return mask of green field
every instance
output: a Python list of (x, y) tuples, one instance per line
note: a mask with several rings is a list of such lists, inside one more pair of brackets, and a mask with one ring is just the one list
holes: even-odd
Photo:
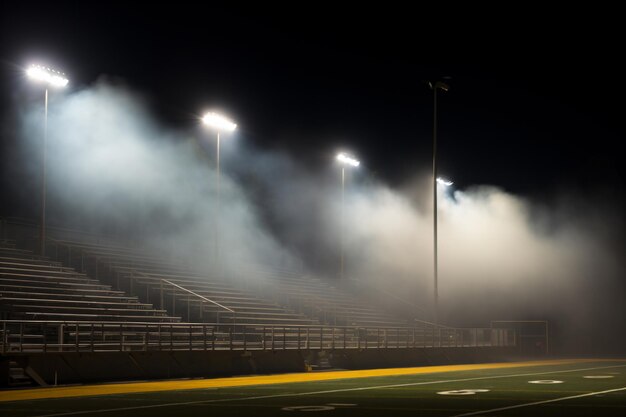
[[(77, 415), (155, 417), (160, 416), (288, 416), (302, 413), (332, 416), (458, 416), (466, 415), (487, 416), (626, 416), (626, 361), (590, 361), (565, 364), (533, 366), (378, 377), (366, 377), (323, 381), (280, 384), (270, 383), (250, 386), (141, 393), (0, 402), (0, 416), (52, 416)], [(529, 383), (536, 380), (543, 383)]]

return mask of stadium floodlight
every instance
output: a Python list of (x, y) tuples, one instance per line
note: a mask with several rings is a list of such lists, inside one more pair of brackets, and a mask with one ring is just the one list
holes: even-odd
[(55, 87), (63, 87), (67, 85), (69, 81), (63, 73), (41, 65), (31, 65), (26, 71), (27, 76), (32, 80), (45, 83), (46, 85), (44, 96), (44, 134), (42, 158), (42, 184), (40, 232), (40, 254), (45, 257), (46, 223), (46, 164), (47, 142), (47, 125), (48, 103), (48, 86)]
[(220, 131), (227, 131), (231, 132), (236, 129), (237, 125), (230, 120), (223, 116), (213, 112), (209, 112), (204, 115), (202, 119), (203, 123)]
[(336, 158), (338, 160), (344, 164), (350, 165), (354, 167), (358, 167), (360, 164), (360, 162), (352, 157), (343, 153), (339, 153)]
[(443, 186), (448, 187), (454, 184), (453, 182), (443, 178), (439, 177), (438, 176), (437, 181), (436, 179), (437, 183)]
[(217, 191), (216, 206), (215, 239), (215, 264), (219, 275), (221, 275), (220, 248), (220, 223), (221, 201), (221, 178), (220, 155), (220, 135), (221, 131), (233, 132), (237, 126), (234, 122), (220, 114), (213, 112), (207, 112), (202, 118), (202, 122), (209, 127), (215, 129), (217, 132), (216, 151), (216, 185)]
[(449, 86), (440, 80), (436, 82), (428, 82), (429, 87), (433, 90), (434, 99), (433, 114), (433, 197), (434, 195), (433, 204), (433, 261), (434, 283), (434, 322), (437, 323), (438, 309), (438, 253), (437, 230), (437, 183), (439, 182), (437, 176), (437, 91), (441, 90), (446, 92), (449, 91)]
[(67, 85), (69, 80), (65, 76), (65, 74), (47, 67), (36, 65), (31, 65), (26, 72), (28, 76), (32, 79), (45, 82), (50, 85), (56, 87), (63, 87)]
[(340, 259), (341, 257), (340, 266), (340, 278), (343, 279), (345, 274), (345, 254), (344, 256), (345, 250), (345, 170), (346, 166), (357, 167), (360, 165), (360, 162), (355, 158), (344, 153), (339, 153), (335, 158), (342, 163), (342, 195), (341, 218), (341, 231), (340, 252), (341, 250)]

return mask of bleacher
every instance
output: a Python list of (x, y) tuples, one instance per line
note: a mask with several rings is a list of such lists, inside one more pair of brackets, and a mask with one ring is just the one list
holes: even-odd
[(272, 297), (300, 312), (319, 319), (323, 323), (340, 326), (375, 327), (399, 327), (414, 326), (416, 322), (410, 322), (405, 319), (396, 317), (381, 310), (372, 307), (368, 301), (360, 298), (349, 290), (342, 287), (341, 285), (308, 275), (304, 275), (295, 271), (283, 269), (269, 269), (255, 266), (253, 274), (258, 284), (257, 289), (267, 297)]
[[(112, 320), (145, 321), (181, 319), (186, 322), (237, 324), (292, 325), (299, 326), (322, 324), (336, 326), (375, 327), (407, 327), (419, 326), (421, 322), (391, 315), (374, 306), (341, 285), (289, 270), (255, 266), (242, 273), (243, 279), (218, 279), (173, 259), (155, 256), (144, 251), (113, 243), (89, 243), (85, 241), (50, 239), (47, 253), (57, 261), (44, 260), (27, 251), (4, 244), (0, 278), (3, 292), (3, 304), (12, 303), (12, 317), (25, 319), (74, 320)], [(27, 295), (22, 287), (28, 287)]]
[(131, 294), (139, 296), (142, 301), (152, 303), (191, 322), (238, 323), (284, 325), (304, 325), (323, 324), (337, 326), (378, 327), (407, 327), (420, 326), (421, 322), (395, 316), (372, 306), (367, 300), (359, 298), (351, 291), (322, 279), (301, 274), (294, 271), (257, 266), (239, 267), (241, 278), (226, 280), (212, 277), (205, 271), (200, 272), (174, 259), (167, 259), (148, 254), (140, 250), (108, 243), (90, 243), (68, 240), (55, 240), (54, 250), (60, 260), (108, 283)]
[(179, 322), (181, 318), (168, 315), (166, 310), (154, 308), (153, 304), (140, 302), (136, 296), (129, 296), (124, 291), (114, 290), (111, 287), (70, 267), (64, 266), (59, 262), (39, 257), (27, 250), (19, 249), (11, 242), (3, 241), (0, 246), (0, 318), (7, 320), (44, 320), (128, 322)]
[[(90, 364), (100, 361), (99, 354), (105, 352), (122, 355), (143, 352), (139, 357), (151, 364), (144, 369), (157, 369), (163, 360), (169, 361), (165, 370), (155, 370), (155, 375), (170, 376), (169, 369), (182, 361), (196, 360), (209, 352), (220, 351), (216, 358), (228, 357), (234, 360), (251, 357), (251, 353), (239, 356), (236, 352), (283, 352), (280, 356), (287, 363), (298, 363), (303, 356), (290, 355), (288, 351), (299, 350), (313, 365), (328, 351), (347, 351), (460, 347), (508, 346), (516, 344), (508, 329), (458, 329), (397, 317), (378, 308), (345, 282), (331, 282), (288, 269), (248, 264), (229, 271), (228, 276), (220, 278), (211, 275), (211, 265), (195, 268), (168, 256), (161, 256), (97, 237), (76, 238), (54, 236), (46, 241), (46, 259), (22, 248), (33, 247), (32, 229), (27, 230), (19, 245), (8, 241), (4, 230), (0, 244), (0, 356), (11, 360), (10, 372), (30, 369), (26, 358), (44, 358), (49, 351), (59, 355), (88, 352), (85, 364), (71, 363), (90, 373)], [(152, 352), (169, 352), (183, 355), (152, 356)], [(48, 372), (44, 360), (38, 368), (38, 372)], [(41, 384), (48, 376), (40, 380), (30, 372), (29, 377)]]
[(73, 265), (90, 275), (106, 281), (118, 288), (137, 296), (144, 301), (154, 303), (173, 314), (180, 314), (185, 321), (227, 324), (251, 324), (300, 326), (319, 324), (318, 320), (297, 312), (261, 297), (257, 294), (239, 286), (232, 282), (211, 277), (173, 260), (164, 260), (136, 249), (105, 244), (88, 243), (65, 240), (54, 240), (55, 251), (66, 264)]

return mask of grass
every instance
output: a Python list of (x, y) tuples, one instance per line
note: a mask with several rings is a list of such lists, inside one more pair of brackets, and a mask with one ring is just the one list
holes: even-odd
[[(167, 390), (156, 392), (117, 393), (105, 395), (84, 395), (91, 393), (88, 388), (77, 397), (64, 397), (71, 389), (53, 389), (48, 391), (61, 398), (10, 400), (32, 392), (34, 397), (40, 390), (0, 392), (0, 416), (82, 415), (151, 417), (172, 416), (283, 416), (315, 413), (333, 416), (455, 416), (463, 415), (500, 416), (622, 416), (626, 415), (626, 361), (588, 361), (510, 364), (506, 367), (487, 366), (483, 369), (468, 369), (461, 367), (442, 367), (424, 368), (437, 372), (402, 374), (379, 376), (368, 376), (367, 371), (355, 373), (323, 373), (324, 377), (343, 379), (324, 379), (315, 381), (283, 382), (299, 378), (297, 373), (288, 378), (283, 376), (247, 380), (255, 385), (228, 386), (230, 381), (246, 379), (222, 379), (220, 384), (210, 384), (213, 380), (199, 380), (197, 386), (204, 384), (209, 387), (191, 389), (179, 389), (191, 386), (183, 381), (168, 381), (157, 384), (166, 384)], [(467, 395), (440, 395), (441, 391), (469, 390), (483, 390)], [(100, 385), (100, 387), (115, 387), (117, 391), (131, 390), (134, 384)], [(532, 384), (528, 382), (539, 380), (563, 381), (555, 384)], [(588, 379), (584, 376), (604, 376), (609, 378)], [(302, 379), (320, 374), (303, 374)]]

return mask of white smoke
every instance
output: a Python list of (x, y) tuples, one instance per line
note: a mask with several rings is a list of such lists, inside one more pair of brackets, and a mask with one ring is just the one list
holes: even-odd
[[(345, 230), (346, 274), (351, 278), (377, 292), (379, 301), (394, 304), (400, 299), (415, 306), (414, 312), (429, 320), (433, 297), (433, 223), (428, 176), (420, 176), (400, 191), (368, 178), (365, 166), (347, 176), (344, 223), (341, 214), (342, 209), (338, 168), (331, 172), (313, 172), (300, 166), (290, 155), (258, 151), (245, 144), (243, 136), (232, 138), (237, 151), (229, 156), (231, 164), (221, 174), (220, 211), (218, 207), (212, 136), (200, 131), (179, 132), (166, 129), (153, 120), (140, 96), (102, 80), (91, 88), (53, 99), (50, 104), (48, 149), (51, 213), (60, 222), (78, 219), (96, 230), (113, 227), (141, 238), (144, 243), (179, 256), (192, 251), (209, 270), (212, 264), (202, 257), (215, 251), (215, 233), (219, 226), (220, 250), (235, 266), (243, 262), (297, 266), (304, 265), (315, 272), (336, 277), (339, 265), (340, 231)], [(581, 216), (574, 207), (544, 208), (494, 187), (483, 186), (465, 190), (439, 190), (439, 288), (441, 317), (453, 324), (485, 325), (491, 319), (553, 318), (568, 327), (567, 335), (586, 334), (599, 322), (612, 328), (623, 324), (623, 307), (610, 308), (611, 303), (624, 302), (623, 262), (617, 258), (606, 233), (612, 223), (623, 231), (622, 214), (613, 217), (608, 226), (602, 220), (602, 208), (592, 212), (583, 206)], [(32, 109), (24, 119), (24, 132), (32, 150), (40, 146), (41, 109)]]

